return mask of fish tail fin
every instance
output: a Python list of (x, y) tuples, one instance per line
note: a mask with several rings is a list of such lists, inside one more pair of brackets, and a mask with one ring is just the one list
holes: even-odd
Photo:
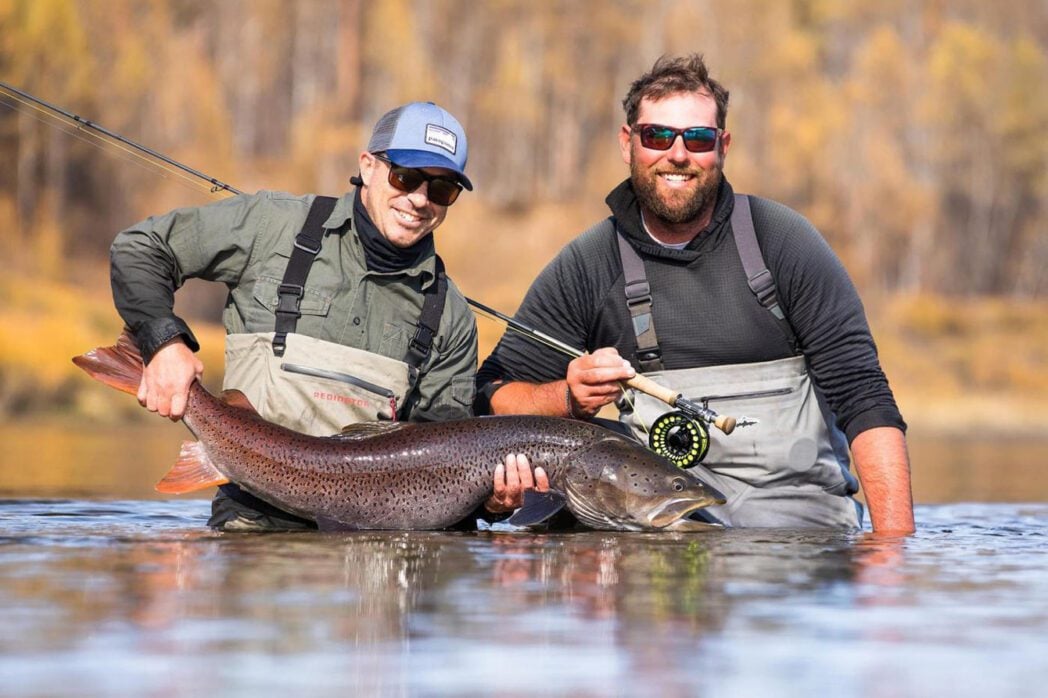
[(142, 356), (126, 331), (118, 338), (116, 345), (109, 347), (100, 347), (72, 359), (73, 363), (86, 372), (93, 378), (114, 388), (133, 395), (137, 394), (143, 372)]
[(156, 491), (168, 494), (181, 494), (229, 483), (229, 481), (213, 464), (201, 443), (197, 441), (185, 441), (182, 445), (178, 460), (169, 472), (155, 486)]

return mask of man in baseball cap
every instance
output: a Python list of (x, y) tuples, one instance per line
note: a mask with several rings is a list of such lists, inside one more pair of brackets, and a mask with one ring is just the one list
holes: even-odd
[[(389, 111), (377, 122), (367, 148), (359, 157), (360, 174), (349, 181), (356, 186), (338, 198), (264, 191), (236, 196), (204, 207), (183, 208), (139, 222), (118, 235), (111, 250), (113, 298), (147, 363), (137, 397), (147, 409), (174, 420), (183, 416), (191, 383), (203, 374), (203, 366), (194, 353), (200, 346), (186, 322), (173, 313), (174, 291), (192, 276), (222, 283), (231, 290), (223, 316), (226, 332), (225, 388), (242, 391), (265, 419), (308, 434), (329, 435), (354, 422), (384, 420), (444, 420), (471, 417), (477, 354), (476, 323), (464, 297), (446, 277), (431, 235), (462, 191), (474, 189), (465, 172), (468, 148), (464, 129), (450, 113), (432, 103), (414, 102)], [(225, 530), (271, 530), (315, 527), (315, 523), (276, 508), (231, 484), (223, 485), (213, 503), (209, 526)], [(507, 467), (501, 467), (495, 490), (505, 491)], [(526, 486), (533, 476), (525, 464), (520, 479)], [(490, 509), (498, 510), (508, 505), (494, 497)], [(514, 466), (512, 485), (519, 481), (513, 456), (506, 463)]]

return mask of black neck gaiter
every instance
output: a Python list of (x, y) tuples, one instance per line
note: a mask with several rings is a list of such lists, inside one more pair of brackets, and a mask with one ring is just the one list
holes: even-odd
[(400, 248), (393, 245), (378, 231), (367, 212), (362, 200), (361, 190), (358, 186), (354, 200), (354, 220), (357, 234), (364, 248), (366, 263), (369, 270), (384, 273), (401, 271), (415, 266), (428, 256), (434, 254), (434, 246), (432, 235), (428, 235), (410, 247)]

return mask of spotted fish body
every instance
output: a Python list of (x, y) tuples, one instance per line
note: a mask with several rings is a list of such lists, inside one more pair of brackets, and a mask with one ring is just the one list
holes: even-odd
[[(573, 420), (533, 416), (504, 416), (429, 423), (366, 423), (349, 427), (342, 435), (314, 438), (263, 420), (257, 413), (212, 396), (198, 383), (193, 383), (183, 421), (199, 441), (185, 443), (178, 463), (157, 486), (163, 492), (185, 492), (231, 481), (274, 506), (331, 527), (362, 529), (439, 529), (459, 522), (491, 495), (495, 467), (510, 453), (525, 453), (534, 466), (542, 466), (549, 476), (551, 489), (582, 522), (597, 529), (644, 530), (664, 528), (699, 508), (724, 501), (720, 494), (639, 445), (602, 428)], [(138, 352), (124, 336), (115, 347), (97, 349), (73, 360), (96, 379), (127, 392), (136, 393), (142, 370)]]

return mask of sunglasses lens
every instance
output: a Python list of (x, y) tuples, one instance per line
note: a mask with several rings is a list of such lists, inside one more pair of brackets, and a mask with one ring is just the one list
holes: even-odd
[(424, 179), (421, 173), (416, 170), (392, 166), (390, 169), (389, 182), (392, 186), (402, 192), (409, 193), (414, 191), (423, 183)]
[(428, 182), (427, 198), (437, 205), (448, 206), (454, 203), (461, 191), (461, 187), (456, 181), (436, 176), (430, 176), (419, 170), (415, 169), (396, 166), (390, 166), (388, 182), (396, 189), (405, 193), (411, 193), (418, 189), (424, 182)]
[(640, 137), (641, 143), (644, 147), (657, 150), (666, 150), (670, 148), (676, 136), (676, 132), (672, 129), (659, 126), (646, 126), (640, 130)]
[(698, 127), (685, 130), (683, 133), (684, 144), (688, 151), (697, 153), (702, 152), (708, 152), (713, 150), (715, 146), (717, 138), (717, 129), (706, 127)]
[(433, 179), (429, 181), (428, 193), (428, 197), (432, 202), (442, 206), (448, 206), (454, 203), (461, 191), (461, 187), (457, 183), (444, 179)]

